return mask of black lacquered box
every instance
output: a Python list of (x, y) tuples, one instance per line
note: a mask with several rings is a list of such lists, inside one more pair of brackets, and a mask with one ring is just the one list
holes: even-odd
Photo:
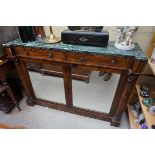
[(109, 32), (105, 30), (101, 32), (97, 32), (83, 31), (74, 31), (66, 30), (61, 33), (61, 38), (62, 42), (68, 44), (83, 45), (94, 46), (103, 47), (107, 47), (109, 39)]

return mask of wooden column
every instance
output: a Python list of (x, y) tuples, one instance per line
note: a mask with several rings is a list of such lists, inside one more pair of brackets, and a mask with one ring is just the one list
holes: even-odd
[(64, 83), (65, 96), (66, 102), (67, 107), (72, 108), (73, 107), (73, 103), (72, 90), (72, 77), (71, 68), (72, 68), (70, 64), (63, 64), (63, 69)]
[(12, 58), (14, 57), (10, 58), (13, 60), (18, 73), (20, 79), (23, 85), (27, 98), (27, 103), (30, 105), (34, 105), (35, 103), (34, 104), (35, 97), (34, 93), (31, 87), (29, 86), (27, 78), (28, 78), (24, 71), (26, 70), (22, 63), (20, 62), (22, 61), (19, 61), (18, 57), (16, 57)]
[(114, 97), (111, 108), (109, 114), (111, 117), (113, 116), (117, 108), (118, 104), (120, 101), (120, 99), (123, 93), (125, 85), (126, 85), (128, 76), (127, 73), (127, 71), (124, 71), (120, 76), (120, 77), (116, 91)]
[(131, 88), (134, 87), (136, 79), (138, 78), (136, 77), (135, 76), (135, 81), (129, 82), (128, 77), (128, 76), (127, 72), (124, 72), (122, 76), (122, 78), (121, 82), (120, 82), (123, 88), (120, 88), (122, 89), (118, 92), (121, 94), (118, 94), (118, 100), (117, 98), (115, 102), (118, 101), (116, 108), (115, 106), (115, 111), (112, 115), (111, 125), (114, 126), (119, 126), (120, 124), (120, 120), (124, 107), (127, 103), (128, 96), (129, 96), (131, 92)]
[[(129, 75), (129, 72), (124, 72), (122, 76), (123, 76), (121, 81), (123, 82), (120, 82), (123, 88), (123, 90), (120, 86), (121, 90), (121, 91), (118, 92), (122, 94), (120, 95), (116, 92), (118, 94), (118, 98), (120, 98), (116, 100), (118, 101), (117, 108), (115, 105), (115, 111), (112, 115), (111, 125), (115, 126), (119, 126), (120, 124), (121, 114), (122, 116), (123, 111), (125, 106), (127, 106), (128, 101), (130, 97), (130, 95), (132, 92), (136, 84), (137, 78), (138, 80), (138, 74), (136, 73), (141, 73), (143, 68), (146, 63), (147, 62), (143, 62), (135, 61), (134, 65), (133, 66), (133, 70), (132, 68), (131, 73), (133, 73), (133, 76)], [(124, 83), (123, 81), (124, 79)], [(111, 112), (113, 112), (112, 110)]]
[(27, 99), (27, 103), (32, 106), (35, 105), (35, 100), (36, 98), (33, 88), (30, 77), (28, 71), (26, 67), (26, 63), (25, 65), (26, 61), (24, 64), (24, 60), (23, 62), (21, 58), (20, 62), (20, 66), (22, 71), (22, 75), (23, 74), (26, 81), (26, 84), (31, 97)]

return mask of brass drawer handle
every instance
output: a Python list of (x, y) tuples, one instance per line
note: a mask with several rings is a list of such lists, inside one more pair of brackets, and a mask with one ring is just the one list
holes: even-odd
[(34, 49), (31, 50), (32, 52), (36, 52), (36, 50)]
[(113, 59), (111, 62), (112, 65), (115, 65), (116, 63), (115, 59), (114, 61)]
[(4, 62), (2, 61), (4, 60), (0, 60), (0, 63)]
[(51, 54), (50, 52), (48, 55), (48, 58), (52, 58), (53, 56), (52, 52)]
[(82, 57), (80, 59), (81, 64), (82, 63), (86, 60)]

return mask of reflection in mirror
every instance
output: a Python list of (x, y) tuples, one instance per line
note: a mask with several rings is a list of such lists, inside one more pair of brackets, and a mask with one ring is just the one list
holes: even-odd
[(30, 78), (35, 94), (37, 98), (43, 99), (60, 103), (65, 104), (65, 100), (64, 85), (62, 75), (62, 65), (58, 63), (43, 64), (34, 62), (33, 63), (28, 62), (30, 63), (26, 63), (26, 67), (27, 67)]
[(115, 74), (113, 73), (111, 77), (108, 81), (104, 81), (106, 74), (99, 76), (99, 72), (95, 71), (93, 71), (90, 76), (89, 81), (89, 83), (87, 83), (75, 80), (72, 80), (73, 92), (73, 104), (74, 106), (92, 110), (109, 113), (115, 93), (118, 83), (120, 75), (119, 74)]

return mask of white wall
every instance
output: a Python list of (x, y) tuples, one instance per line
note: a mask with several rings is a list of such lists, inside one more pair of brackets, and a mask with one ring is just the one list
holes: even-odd
[[(155, 26), (140, 26), (134, 38), (135, 38), (135, 42), (138, 42), (144, 52), (146, 52), (146, 51), (148, 47), (152, 36), (152, 32), (155, 32)], [(116, 39), (117, 31), (116, 26), (106, 26), (103, 28), (109, 31), (110, 40), (111, 40), (115, 41)], [(53, 26), (53, 30), (55, 35), (60, 37), (61, 36), (61, 32), (66, 29), (67, 29), (67, 26)], [(44, 27), (46, 35), (48, 35), (49, 34), (48, 27), (44, 26), (46, 27)]]

